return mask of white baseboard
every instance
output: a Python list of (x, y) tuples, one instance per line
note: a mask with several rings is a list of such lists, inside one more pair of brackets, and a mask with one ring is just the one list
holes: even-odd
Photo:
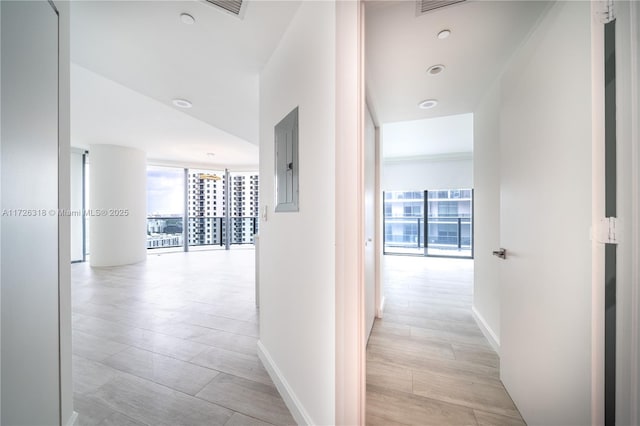
[(298, 425), (310, 425), (314, 424), (308, 414), (273, 360), (260, 340), (257, 344), (258, 349), (257, 353), (265, 368), (276, 386), (286, 405), (289, 409), (293, 417)]
[(78, 413), (74, 411), (68, 420), (66, 424), (66, 426), (73, 426), (75, 425), (78, 418)]
[(482, 332), (498, 355), (500, 355), (500, 340), (492, 329), (488, 325), (482, 315), (476, 310), (475, 305), (472, 308), (472, 313), (475, 320)]

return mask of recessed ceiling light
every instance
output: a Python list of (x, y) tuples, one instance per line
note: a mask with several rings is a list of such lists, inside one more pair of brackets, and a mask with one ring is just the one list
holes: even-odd
[(418, 104), (419, 108), (424, 109), (429, 109), (435, 107), (438, 103), (439, 102), (435, 99), (429, 99), (423, 101)]
[(437, 38), (440, 39), (444, 39), (448, 38), (451, 34), (451, 30), (447, 29), (444, 29), (437, 34)]
[(441, 64), (437, 64), (432, 66), (427, 69), (427, 74), (430, 75), (436, 75), (441, 73), (445, 68), (445, 66)]
[(191, 25), (195, 23), (195, 18), (191, 15), (187, 13), (181, 13), (180, 16), (181, 22), (188, 25)]
[(174, 105), (180, 108), (190, 108), (192, 107), (192, 103), (190, 101), (183, 99), (173, 99), (172, 101), (173, 105)]

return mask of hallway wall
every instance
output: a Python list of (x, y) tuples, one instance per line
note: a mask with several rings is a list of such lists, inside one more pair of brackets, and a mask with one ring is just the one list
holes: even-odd
[(67, 423), (72, 414), (69, 364), (70, 360), (69, 261), (69, 220), (57, 211), (69, 208), (69, 149), (68, 56), (69, 50), (68, 27), (68, 5), (63, 2), (2, 2), (2, 117), (1, 136), (2, 206), (8, 213), (2, 217), (1, 253), (2, 345), (2, 384), (1, 388), (2, 424), (22, 425)]
[[(261, 212), (267, 211), (260, 223), (259, 279), (260, 287), (260, 331), (259, 354), (299, 424), (333, 424), (335, 420), (335, 315), (335, 140), (336, 10), (333, 2), (303, 2), (276, 50), (263, 70), (260, 79), (260, 182)], [(299, 107), (299, 212), (274, 212), (274, 126), (296, 107)]]

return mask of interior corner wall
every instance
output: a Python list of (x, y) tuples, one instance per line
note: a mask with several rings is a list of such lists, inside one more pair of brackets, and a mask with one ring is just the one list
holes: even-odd
[(441, 189), (473, 188), (473, 157), (472, 152), (464, 155), (448, 158), (437, 157), (431, 158), (421, 158), (402, 160), (383, 160), (382, 169), (382, 191), (417, 191)]
[(499, 352), (500, 336), (500, 259), (492, 255), (492, 251), (498, 249), (500, 244), (500, 168), (499, 115), (500, 103), (499, 82), (496, 82), (487, 92), (474, 112), (474, 164), (473, 171), (474, 193), (474, 220), (477, 225), (474, 229), (474, 276), (473, 313), (481, 328), (494, 348)]
[[(335, 297), (335, 139), (336, 11), (334, 2), (303, 2), (260, 76), (260, 177), (261, 209), (259, 267), (260, 299), (260, 330), (259, 355), (299, 424), (335, 424)], [(299, 212), (274, 212), (274, 126), (296, 107), (299, 107)]]

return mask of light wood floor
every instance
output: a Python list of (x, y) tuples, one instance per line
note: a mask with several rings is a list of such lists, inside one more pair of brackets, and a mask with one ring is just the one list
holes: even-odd
[(367, 425), (376, 425), (524, 425), (522, 419), (499, 378), (499, 360), (474, 321), (471, 310), (472, 294), (473, 264), (472, 260), (393, 256), (384, 256), (386, 306), (383, 318), (375, 321), (367, 349)]
[[(258, 320), (253, 298), (253, 250), (241, 250), (150, 255), (146, 263), (116, 268), (91, 269), (87, 264), (72, 264), (74, 401), (79, 416), (78, 425), (289, 425), (294, 421), (256, 355)], [(372, 425), (414, 424), (422, 425), (522, 425), (522, 420), (499, 380), (498, 360), (471, 317), (472, 261), (458, 259), (442, 260), (411, 257), (385, 256), (386, 300), (385, 319), (376, 321), (367, 350), (367, 424)]]
[(78, 425), (236, 425), (295, 424), (293, 419), (257, 356), (258, 318), (254, 302), (254, 252), (246, 248), (229, 251), (174, 253), (149, 256), (147, 262), (126, 267), (93, 269), (87, 264), (72, 264), (74, 405), (79, 414)]

